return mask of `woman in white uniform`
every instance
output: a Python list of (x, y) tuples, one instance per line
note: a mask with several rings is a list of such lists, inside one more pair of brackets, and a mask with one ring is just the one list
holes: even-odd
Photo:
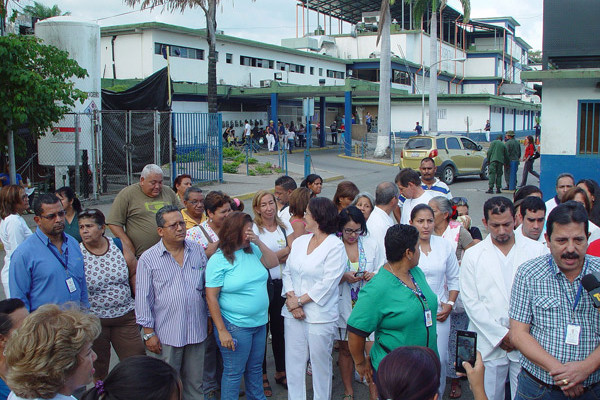
[[(348, 259), (346, 265), (345, 271), (340, 284), (340, 292), (338, 328), (339, 354), (338, 363), (344, 388), (344, 399), (352, 400), (354, 396), (352, 385), (353, 375), (353, 361), (348, 347), (347, 326), (347, 321), (358, 298), (359, 291), (378, 271), (385, 262), (384, 250), (381, 249), (377, 241), (368, 238), (366, 222), (363, 213), (356, 206), (349, 206), (341, 211), (339, 215), (339, 227)], [(369, 354), (373, 341), (373, 334), (367, 340), (365, 352)], [(375, 384), (370, 384), (371, 399), (376, 399)]]
[(285, 347), (285, 358), (288, 386), (288, 400), (306, 400), (305, 370), (307, 361), (310, 357), (312, 367), (314, 400), (330, 400), (332, 385), (332, 348), (339, 316), (339, 284), (346, 267), (346, 254), (343, 243), (336, 237), (337, 227), (337, 208), (331, 200), (323, 197), (317, 197), (310, 200), (304, 217), (307, 231), (311, 233), (295, 238), (283, 272), (283, 291), (286, 295), (286, 307), (281, 311), (284, 317)]
[(454, 250), (448, 241), (440, 237), (432, 235), (434, 228), (434, 212), (428, 204), (419, 204), (413, 208), (410, 218), (410, 222), (419, 232), (419, 246), (421, 254), (418, 266), (421, 268), (432, 291), (437, 295), (438, 300), (437, 317), (437, 344), (441, 365), (440, 386), (439, 393), (442, 398), (445, 388), (447, 363), (448, 359), (448, 343), (450, 331), (450, 321), (449, 317), (459, 293), (459, 265)]

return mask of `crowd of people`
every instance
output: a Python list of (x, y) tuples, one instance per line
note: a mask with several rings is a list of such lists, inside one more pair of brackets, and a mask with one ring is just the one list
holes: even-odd
[[(252, 216), (244, 211), (244, 204), (219, 190), (204, 194), (186, 174), (176, 178), (173, 189), (163, 185), (163, 171), (153, 163), (144, 168), (139, 182), (120, 191), (106, 217), (98, 208), (83, 209), (70, 187), (37, 196), (34, 205), (36, 229), (32, 234), (21, 215), (28, 207), (23, 188), (12, 184), (0, 190), (0, 237), (8, 253), (2, 273), (7, 300), (0, 302), (0, 399), (67, 399), (76, 392), (85, 399), (212, 399), (235, 400), (243, 391), (248, 399), (264, 399), (273, 395), (270, 378), (287, 390), (289, 400), (307, 399), (306, 374), (312, 375), (313, 399), (331, 399), (335, 354), (346, 400), (355, 399), (354, 385), (368, 384), (370, 399), (437, 399), (443, 396), (449, 378), (451, 399), (462, 397), (461, 376), (455, 369), (457, 332), (467, 330), (477, 333), (477, 362), (463, 364), (476, 399), (595, 398), (600, 395), (600, 316), (591, 298), (582, 291), (582, 276), (600, 271), (599, 186), (593, 179), (577, 181), (567, 172), (556, 178), (556, 193), (545, 203), (540, 189), (527, 184), (514, 193), (513, 201), (503, 196), (490, 197), (483, 206), (485, 239), (470, 220), (468, 199), (452, 196), (449, 187), (437, 179), (434, 159), (423, 158), (419, 170), (401, 169), (392, 181), (378, 183), (373, 195), (349, 181), (339, 182), (333, 200), (322, 196), (323, 178), (311, 173), (299, 184), (288, 175), (277, 178), (273, 187), (257, 191), (252, 201)], [(109, 372), (112, 345), (121, 363)], [(267, 371), (269, 335), (275, 370)], [(92, 382), (93, 386), (83, 394), (80, 388)]]

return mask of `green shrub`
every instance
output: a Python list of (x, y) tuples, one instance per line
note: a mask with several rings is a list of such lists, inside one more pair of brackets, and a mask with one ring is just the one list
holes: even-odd
[(223, 149), (223, 158), (228, 159), (233, 159), (240, 155), (241, 153), (240, 151), (233, 147), (226, 147), (224, 148)]
[(252, 165), (253, 164), (257, 164), (258, 162), (259, 161), (255, 158), (249, 158), (248, 160), (248, 164)]
[(223, 172), (225, 173), (229, 173), (234, 174), (238, 172), (238, 168), (240, 164), (241, 163), (236, 162), (233, 162), (229, 163), (225, 163), (223, 166)]

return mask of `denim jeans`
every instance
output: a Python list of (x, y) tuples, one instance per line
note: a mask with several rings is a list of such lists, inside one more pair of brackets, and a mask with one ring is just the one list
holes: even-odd
[(214, 330), (215, 337), (223, 358), (223, 372), (221, 384), (221, 400), (237, 400), (239, 395), (240, 386), (242, 375), (244, 376), (246, 398), (249, 400), (266, 400), (263, 389), (262, 382), (262, 365), (265, 349), (266, 325), (250, 328), (239, 327), (222, 318), (226, 329), (237, 342), (235, 351), (222, 347), (217, 330)]
[[(559, 390), (553, 390), (542, 385), (532, 379), (523, 369), (519, 375), (518, 381), (517, 394), (515, 400), (559, 400), (572, 399), (563, 394), (563, 392)], [(593, 400), (600, 399), (600, 384), (597, 384), (589, 390), (584, 393), (580, 396), (573, 399), (577, 400)]]

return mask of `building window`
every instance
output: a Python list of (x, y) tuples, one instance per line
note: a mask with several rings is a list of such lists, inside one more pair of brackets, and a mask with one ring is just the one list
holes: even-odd
[(276, 69), (282, 71), (287, 71), (296, 73), (300, 73), (304, 74), (305, 68), (305, 66), (301, 65), (294, 64), (277, 61), (276, 64)]
[(314, 67), (310, 67), (310, 71), (309, 69), (310, 72), (310, 75), (314, 75)]
[(240, 65), (246, 66), (250, 66), (254, 67), (263, 68), (273, 69), (274, 63), (274, 61), (272, 60), (263, 59), (245, 56), (240, 56)]
[(226, 63), (231, 64), (232, 64), (233, 56), (231, 53), (226, 53)]
[(438, 119), (446, 119), (447, 111), (447, 109), (438, 109)]
[(393, 75), (392, 82), (394, 83), (406, 85), (411, 85), (411, 78), (409, 73), (404, 71), (394, 70), (393, 71)]
[(599, 155), (599, 150), (600, 134), (599, 130), (600, 126), (600, 101), (595, 100), (593, 101), (579, 101), (579, 110), (578, 114), (579, 128), (579, 154), (586, 155)]
[(323, 68), (319, 68), (319, 76), (323, 76)]
[(170, 45), (162, 43), (155, 43), (155, 49), (154, 53), (158, 55), (162, 55), (164, 49), (166, 54), (166, 47), (170, 48), (169, 49), (169, 57), (175, 57), (193, 59), (204, 60), (204, 50), (202, 49), (193, 48), (180, 46)]
[(337, 71), (331, 70), (327, 70), (327, 77), (331, 78), (340, 79), (344, 79), (344, 72)]

